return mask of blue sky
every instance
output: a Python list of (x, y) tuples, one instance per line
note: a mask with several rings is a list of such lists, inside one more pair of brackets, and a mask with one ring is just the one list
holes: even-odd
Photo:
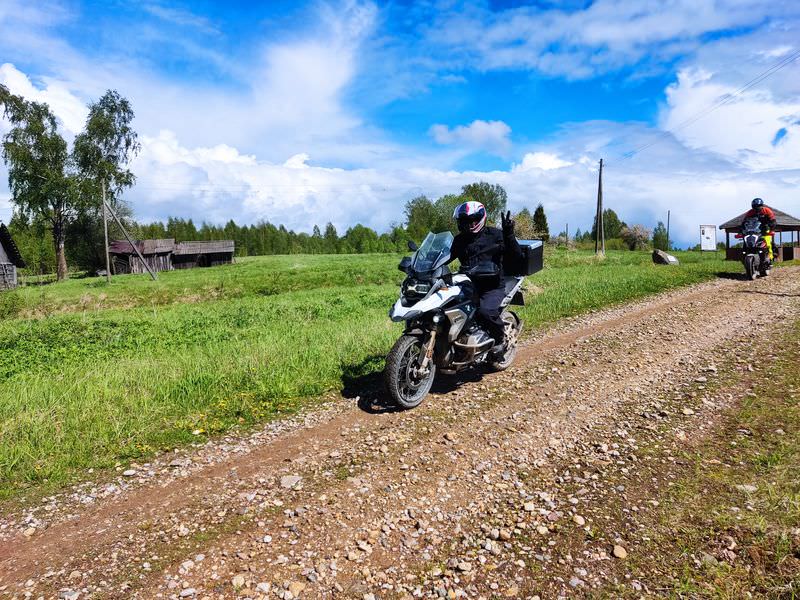
[[(449, 0), (418, 2), (164, 2), (1, 1), (0, 12), (0, 80), (17, 93), (51, 104), (69, 138), (82, 128), (86, 104), (112, 87), (132, 100), (143, 150), (132, 165), (139, 183), (127, 196), (139, 219), (164, 219), (171, 214), (215, 222), (268, 220), (304, 230), (331, 220), (341, 229), (360, 221), (381, 230), (402, 219), (404, 201), (422, 193), (434, 198), (477, 179), (500, 183), (508, 190), (512, 210), (543, 202), (553, 229), (587, 227), (592, 219), (598, 158), (607, 159), (606, 202), (627, 221), (653, 226), (672, 209), (674, 237), (682, 244), (695, 243), (700, 223), (719, 223), (744, 209), (755, 194), (787, 212), (799, 213), (800, 60), (690, 127), (671, 130), (798, 49), (800, 4), (759, 0), (468, 2)], [(9, 193), (0, 183), (0, 220), (10, 217)], [(654, 140), (659, 143), (629, 160), (620, 160), (621, 154)]]

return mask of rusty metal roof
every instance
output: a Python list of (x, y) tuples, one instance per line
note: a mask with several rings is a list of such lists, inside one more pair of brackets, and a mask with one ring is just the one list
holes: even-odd
[[(173, 252), (176, 244), (174, 239), (151, 239), (149, 240), (137, 240), (134, 242), (139, 251), (143, 255), (166, 254)], [(125, 240), (115, 240), (110, 243), (109, 248), (109, 252), (113, 254), (134, 254), (135, 252), (132, 245)]]
[[(166, 254), (185, 255), (211, 254), (222, 253), (232, 253), (236, 250), (234, 240), (190, 241), (176, 243), (174, 239), (152, 239), (150, 240), (138, 240), (134, 242), (142, 255)], [(110, 253), (124, 255), (135, 254), (133, 247), (129, 242), (122, 240), (116, 240), (110, 243)]]
[(176, 244), (175, 253), (177, 255), (209, 254), (222, 253), (233, 253), (235, 249), (235, 242), (232, 240), (215, 240), (213, 241), (189, 241)]

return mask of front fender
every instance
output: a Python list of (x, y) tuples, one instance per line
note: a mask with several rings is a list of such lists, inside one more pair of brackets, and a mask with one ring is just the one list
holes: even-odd
[(424, 298), (410, 307), (403, 306), (399, 298), (389, 312), (390, 319), (395, 322), (417, 318), (421, 314), (437, 309), (445, 304), (460, 293), (461, 288), (455, 285), (438, 290)]
[(406, 321), (417, 317), (423, 312), (414, 306), (410, 307), (403, 306), (401, 301), (399, 298), (389, 311), (389, 318), (394, 322)]

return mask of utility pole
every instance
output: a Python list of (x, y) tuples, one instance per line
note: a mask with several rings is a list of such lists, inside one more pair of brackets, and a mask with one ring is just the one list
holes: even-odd
[(147, 263), (143, 256), (134, 242), (129, 235), (123, 224), (111, 207), (104, 203), (104, 213), (107, 209), (111, 214), (113, 218), (122, 231), (123, 234), (141, 261), (144, 267), (150, 275), (153, 281), (157, 280), (157, 276), (156, 274)]
[(106, 196), (106, 184), (104, 179), (102, 182), (102, 197), (103, 211), (104, 233), (105, 248), (106, 270), (107, 283), (111, 282), (109, 247), (108, 234), (108, 222)]
[(568, 247), (569, 245), (569, 226), (567, 222), (565, 230), (566, 236), (566, 243)]
[(667, 251), (670, 251), (670, 236), (669, 238), (670, 232), (670, 210), (668, 210), (667, 227)]
[(595, 254), (605, 254), (605, 242), (603, 216), (603, 195), (602, 186), (603, 160), (601, 157), (599, 164), (598, 190), (597, 197), (597, 208), (595, 226), (596, 224), (595, 249)]

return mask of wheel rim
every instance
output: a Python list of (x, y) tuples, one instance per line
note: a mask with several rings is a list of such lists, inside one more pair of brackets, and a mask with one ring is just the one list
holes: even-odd
[(505, 313), (502, 317), (505, 324), (505, 334), (508, 345), (502, 359), (496, 363), (499, 365), (504, 366), (512, 360), (515, 355), (517, 343), (517, 336), (518, 332), (517, 327), (517, 319), (510, 313)]
[(422, 343), (416, 343), (410, 345), (403, 355), (400, 365), (400, 370), (399, 393), (402, 399), (406, 401), (413, 401), (420, 395), (420, 391), (423, 389), (430, 372), (424, 373), (420, 373), (416, 365), (422, 349)]

